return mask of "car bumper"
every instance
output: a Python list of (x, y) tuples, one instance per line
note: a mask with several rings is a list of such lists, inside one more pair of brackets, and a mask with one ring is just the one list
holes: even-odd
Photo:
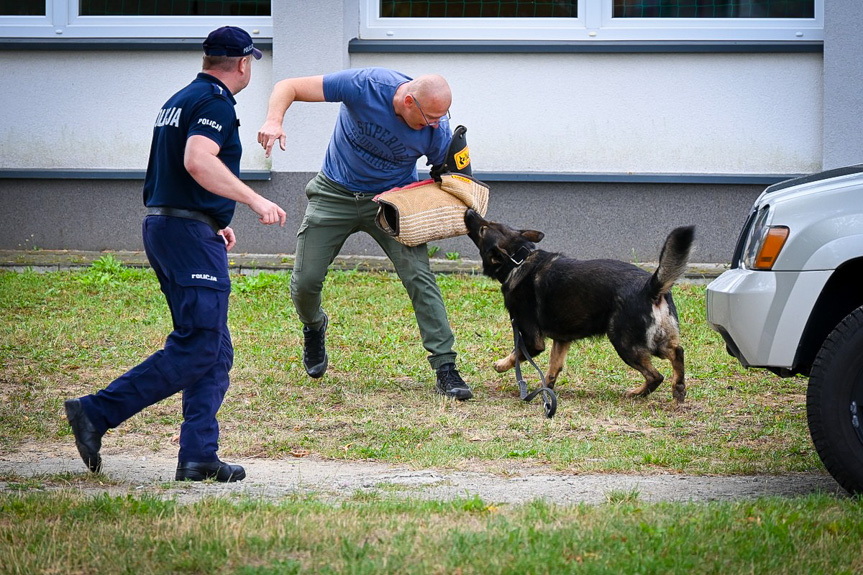
[(753, 272), (741, 269), (734, 269), (723, 273), (707, 286), (707, 320), (711, 327), (721, 334), (726, 343), (728, 352), (735, 357), (746, 367), (750, 367), (758, 363), (760, 343), (767, 319), (767, 312), (775, 295), (775, 279), (773, 273)]
[(734, 269), (725, 272), (707, 286), (707, 320), (711, 327), (723, 336), (730, 354), (737, 358), (744, 367), (766, 367), (793, 371), (798, 347), (808, 320), (808, 313), (788, 313), (788, 310), (811, 310), (831, 272), (827, 271), (791, 272), (755, 271), (742, 269)]

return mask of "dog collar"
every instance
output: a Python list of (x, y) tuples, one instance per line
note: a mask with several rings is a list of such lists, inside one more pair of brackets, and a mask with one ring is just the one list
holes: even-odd
[(511, 262), (517, 267), (521, 265), (529, 256), (533, 252), (526, 246), (522, 245), (513, 255), (508, 255)]
[(534, 252), (526, 246), (522, 245), (513, 255), (506, 254), (510, 263), (503, 261), (497, 270), (496, 275), (500, 273), (499, 278), (502, 283), (506, 277), (514, 270), (524, 263), (524, 261)]

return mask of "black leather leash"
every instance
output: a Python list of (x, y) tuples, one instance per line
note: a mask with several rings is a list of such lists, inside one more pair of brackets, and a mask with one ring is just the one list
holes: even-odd
[[(543, 398), (543, 406), (545, 411), (546, 417), (550, 418), (554, 416), (557, 408), (557, 397), (553, 390), (547, 386), (544, 374), (531, 357), (527, 350), (526, 346), (515, 319), (512, 319), (513, 335), (514, 339), (515, 371), (521, 399), (526, 402), (532, 401), (537, 395), (542, 394)], [(526, 359), (527, 359), (537, 372), (542, 382), (542, 386), (534, 391), (529, 393), (526, 383), (522, 376), (520, 365), (518, 358), (519, 350)]]

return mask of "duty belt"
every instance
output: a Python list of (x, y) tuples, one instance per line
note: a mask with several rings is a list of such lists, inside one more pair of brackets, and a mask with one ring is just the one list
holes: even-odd
[(214, 218), (202, 212), (177, 208), (167, 207), (147, 207), (147, 215), (154, 215), (174, 217), (196, 220), (204, 223), (211, 227), (215, 233), (219, 233), (220, 228)]

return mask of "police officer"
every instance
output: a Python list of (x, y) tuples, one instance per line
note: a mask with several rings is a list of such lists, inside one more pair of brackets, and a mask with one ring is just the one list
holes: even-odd
[(172, 313), (173, 329), (162, 349), (97, 393), (65, 401), (65, 409), (81, 458), (92, 472), (101, 471), (100, 445), (104, 434), (143, 409), (182, 390), (183, 419), (175, 479), (237, 481), (246, 477), (242, 466), (222, 463), (217, 456), (219, 429), (216, 416), (228, 388), (234, 353), (227, 323), (230, 286), (227, 253), (237, 242), (230, 224), (237, 202), (248, 205), (264, 224), (284, 225), (286, 214), (279, 206), (259, 195), (238, 178), (241, 150), (234, 96), (250, 83), (252, 60), (263, 56), (243, 29), (224, 26), (210, 33), (204, 43), (203, 70), (192, 82), (169, 99), (156, 118), (143, 193), (147, 214), (142, 225), (144, 248)]

